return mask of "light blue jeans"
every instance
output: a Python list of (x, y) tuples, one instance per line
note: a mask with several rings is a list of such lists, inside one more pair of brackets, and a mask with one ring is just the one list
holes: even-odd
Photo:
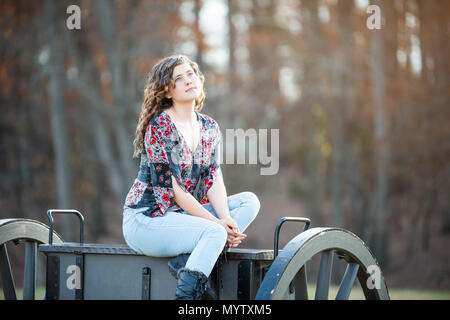
[[(141, 214), (147, 208), (125, 208), (123, 218), (123, 230), (124, 238), (128, 246), (140, 254), (157, 257), (170, 257), (185, 253), (191, 253), (185, 267), (192, 270), (200, 271), (209, 276), (227, 241), (227, 232), (222, 226), (215, 222), (191, 215), (185, 211), (179, 212), (169, 211), (163, 216), (151, 217)], [(253, 193), (247, 191), (228, 196), (227, 201), (231, 216), (236, 222), (241, 232), (245, 231), (258, 214), (260, 207), (259, 198)], [(211, 204), (204, 204), (203, 207), (218, 218)]]

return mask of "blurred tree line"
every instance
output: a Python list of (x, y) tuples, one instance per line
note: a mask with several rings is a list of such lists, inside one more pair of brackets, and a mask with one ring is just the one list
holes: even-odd
[[(1, 0), (0, 5), (0, 160), (0, 217), (25, 217), (45, 221), (44, 212), (51, 208), (75, 208), (89, 215), (88, 242), (107, 234), (110, 219), (120, 223), (123, 200), (138, 171), (138, 160), (132, 158), (132, 143), (143, 96), (143, 89), (152, 66), (161, 58), (172, 53), (185, 53), (198, 63), (206, 78), (206, 101), (203, 111), (218, 121), (224, 134), (226, 128), (280, 128), (280, 169), (293, 168), (299, 174), (284, 182), (290, 186), (292, 200), (305, 204), (307, 216), (317, 225), (330, 225), (350, 229), (365, 240), (384, 267), (389, 265), (388, 249), (399, 230), (407, 230), (407, 257), (429, 249), (431, 234), (436, 231), (447, 238), (450, 231), (450, 151), (449, 64), (450, 2), (445, 0), (354, 0), (273, 0), (109, 1)], [(245, 186), (258, 190), (270, 190), (266, 178), (249, 166), (224, 165), (229, 195)], [(81, 30), (69, 30), (66, 25), (68, 6), (74, 4), (81, 8)], [(366, 10), (369, 4), (378, 5), (381, 13), (381, 29), (370, 30), (366, 23), (370, 15)], [(60, 232), (73, 238), (76, 228), (66, 221)], [(217, 22), (209, 17), (214, 13), (223, 19)]]

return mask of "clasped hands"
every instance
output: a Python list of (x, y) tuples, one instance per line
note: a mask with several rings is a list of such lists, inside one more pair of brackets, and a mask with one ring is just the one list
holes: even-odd
[(239, 228), (235, 220), (230, 217), (226, 217), (228, 218), (223, 218), (219, 219), (220, 223), (225, 229), (226, 230), (228, 235), (227, 238), (227, 247), (237, 247), (247, 235), (240, 232)]

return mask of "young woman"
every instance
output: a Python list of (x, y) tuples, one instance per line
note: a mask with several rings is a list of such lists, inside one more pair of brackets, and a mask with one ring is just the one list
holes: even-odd
[[(144, 100), (137, 127), (134, 143), (134, 157), (140, 156), (140, 171), (126, 198), (124, 207), (123, 230), (125, 241), (133, 249), (142, 254), (159, 257), (178, 256), (168, 265), (180, 267), (176, 272), (177, 280), (176, 299), (199, 299), (203, 294), (207, 286), (207, 280), (218, 258), (225, 246), (237, 246), (246, 236), (243, 232), (255, 218), (260, 208), (259, 200), (255, 194), (248, 191), (228, 196), (226, 190), (219, 163), (219, 151), (221, 135), (218, 123), (209, 116), (200, 112), (205, 98), (204, 87), (204, 77), (196, 63), (183, 55), (172, 55), (158, 62), (152, 69), (144, 94)], [(182, 262), (182, 257), (188, 258)]]

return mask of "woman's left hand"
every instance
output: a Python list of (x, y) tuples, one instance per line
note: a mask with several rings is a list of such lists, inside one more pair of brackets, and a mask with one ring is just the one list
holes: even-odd
[(232, 230), (237, 233), (241, 233), (239, 232), (239, 228), (235, 220), (230, 217), (225, 218), (219, 219), (221, 220)]
[(236, 247), (246, 236), (246, 234), (241, 233), (237, 224), (235, 220), (230, 217), (220, 219), (223, 223), (227, 225), (233, 232), (228, 234), (227, 245), (230, 246)]

